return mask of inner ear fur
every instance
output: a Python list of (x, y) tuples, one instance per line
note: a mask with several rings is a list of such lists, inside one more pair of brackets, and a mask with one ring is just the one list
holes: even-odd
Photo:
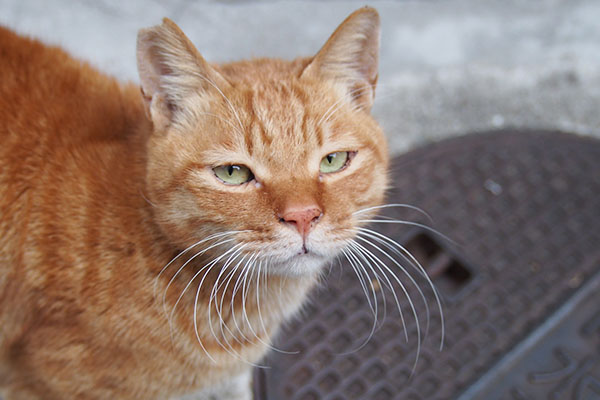
[(229, 84), (223, 76), (207, 63), (192, 43), (175, 23), (168, 18), (164, 18), (162, 24), (138, 31), (137, 40), (137, 60), (138, 72), (140, 77), (142, 94), (145, 101), (147, 113), (155, 124), (155, 128), (166, 127), (173, 119), (174, 115), (181, 107), (184, 100), (190, 96), (199, 94), (212, 88), (224, 88)]
[(358, 106), (368, 111), (372, 107), (378, 76), (380, 30), (380, 20), (377, 11), (370, 7), (364, 7), (350, 14), (338, 27), (302, 73), (302, 77), (331, 80), (343, 86), (349, 99)]

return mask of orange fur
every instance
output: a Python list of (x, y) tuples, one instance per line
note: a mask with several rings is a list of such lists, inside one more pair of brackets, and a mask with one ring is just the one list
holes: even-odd
[[(195, 393), (202, 399), (213, 385), (248, 374), (250, 363), (258, 363), (281, 322), (294, 314), (317, 279), (322, 266), (341, 251), (358, 223), (351, 213), (381, 203), (386, 184), (387, 152), (383, 134), (369, 113), (377, 80), (378, 18), (374, 9), (364, 8), (349, 16), (315, 58), (290, 61), (263, 59), (220, 65), (208, 64), (174, 23), (166, 20), (159, 26), (139, 32), (138, 58), (143, 94), (134, 85), (122, 85), (58, 50), (0, 28), (0, 320), (0, 388), (5, 399), (165, 399)], [(230, 164), (250, 167), (256, 180), (237, 186), (225, 185), (214, 176), (213, 167)], [(310, 207), (323, 213), (311, 223), (306, 240), (280, 216), (299, 207)], [(322, 157), (337, 151), (357, 152), (347, 168), (325, 176), (318, 171)], [(202, 243), (174, 259), (181, 251), (199, 241), (218, 234), (224, 235)], [(226, 390), (214, 389), (219, 398), (233, 398)], [(246, 386), (236, 398), (250, 398)], [(209, 263), (225, 253), (221, 261), (208, 268)]]

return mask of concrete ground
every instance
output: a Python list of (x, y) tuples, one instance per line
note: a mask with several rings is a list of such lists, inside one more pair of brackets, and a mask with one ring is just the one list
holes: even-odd
[[(542, 127), (600, 136), (600, 2), (596, 0), (447, 0), (369, 1), (380, 12), (383, 24), (379, 90), (374, 112), (386, 130), (394, 154), (440, 138), (469, 132), (511, 126)], [(98, 0), (0, 0), (0, 23), (53, 44), (59, 44), (103, 70), (126, 80), (137, 80), (135, 61), (135, 41), (137, 29), (159, 23), (162, 16), (168, 16), (180, 25), (209, 61), (225, 61), (254, 56), (292, 57), (315, 53), (335, 28), (352, 10), (364, 5), (365, 1), (321, 1), (311, 0), (289, 1), (244, 1), (140, 0), (120, 1)]]

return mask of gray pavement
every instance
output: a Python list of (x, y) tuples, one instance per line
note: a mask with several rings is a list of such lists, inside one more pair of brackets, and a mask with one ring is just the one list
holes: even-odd
[[(600, 0), (488, 0), (407, 1), (369, 1), (380, 11), (383, 26), (382, 39), (380, 84), (374, 112), (386, 130), (394, 153), (449, 136), (475, 131), (512, 126), (558, 129), (600, 137)], [(364, 5), (365, 1), (195, 1), (187, 0), (165, 1), (136, 0), (124, 1), (92, 0), (0, 0), (0, 23), (53, 44), (58, 44), (103, 70), (125, 80), (137, 80), (135, 61), (135, 39), (137, 29), (158, 23), (164, 15), (178, 23), (209, 61), (223, 62), (248, 57), (274, 56), (288, 58), (315, 53), (334, 29), (351, 11)]]

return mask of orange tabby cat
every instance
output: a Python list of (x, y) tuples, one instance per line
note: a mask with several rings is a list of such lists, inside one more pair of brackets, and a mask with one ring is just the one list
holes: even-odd
[(217, 65), (207, 63), (172, 21), (139, 32), (137, 53), (141, 87), (123, 85), (56, 49), (0, 29), (0, 386), (3, 399), (251, 399), (250, 370), (265, 353), (281, 322), (296, 312), (324, 266), (346, 246), (360, 223), (353, 213), (380, 204), (386, 185), (387, 152), (384, 136), (370, 114), (377, 78), (380, 19), (374, 9), (363, 8), (348, 16), (315, 57), (293, 60), (261, 59)]

